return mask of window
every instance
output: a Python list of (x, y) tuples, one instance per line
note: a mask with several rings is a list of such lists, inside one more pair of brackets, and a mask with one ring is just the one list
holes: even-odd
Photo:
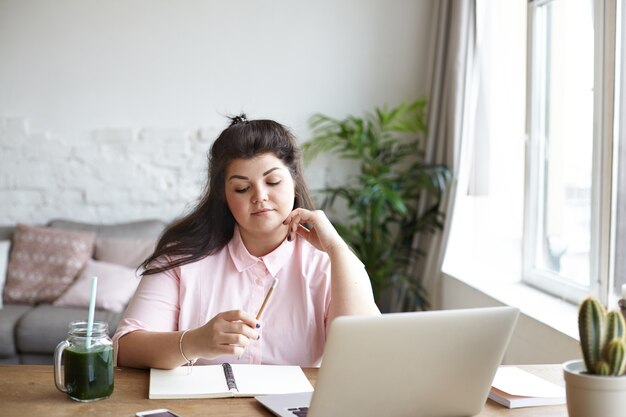
[(586, 294), (594, 294), (607, 301), (611, 279), (611, 232), (613, 168), (615, 164), (613, 153), (613, 103), (615, 87), (614, 76), (615, 2), (594, 0), (537, 0), (529, 2), (529, 34), (528, 145), (525, 225), (523, 239), (523, 261), (522, 276), (524, 281), (570, 301), (579, 302)]
[(626, 284), (626, 162), (626, 129), (619, 123), (626, 120), (626, 95), (624, 88), (626, 77), (626, 70), (624, 49), (626, 45), (624, 41), (626, 34), (623, 23), (626, 19), (626, 10), (621, 2), (617, 2), (615, 14), (619, 17), (616, 22), (616, 28), (615, 57), (615, 100), (614, 137), (618, 139), (614, 151), (617, 162), (615, 170), (614, 199), (614, 226), (612, 230), (614, 234), (614, 260), (612, 264), (614, 268), (613, 275), (613, 294), (622, 295), (622, 286)]
[[(617, 173), (626, 177), (626, 169), (619, 171), (613, 142), (619, 127), (612, 110), (621, 110), (615, 73), (622, 55), (615, 56), (615, 34), (620, 28), (614, 16), (623, 13), (615, 1), (589, 0), (543, 0), (496, 2), (479, 0), (477, 22), (479, 80), (478, 101), (473, 112), (473, 140), (463, 156), (448, 248), (444, 262), (444, 272), (459, 276), (473, 275), (481, 280), (504, 281), (521, 281), (572, 302), (577, 302), (588, 294), (595, 294), (605, 301), (626, 279), (626, 255), (619, 257), (619, 247), (626, 249), (626, 239), (615, 233), (622, 226), (626, 235), (626, 212), (620, 217)], [(615, 260), (623, 259), (621, 269)]]
[(594, 94), (594, 43), (593, 0), (550, 0), (529, 2), (529, 56), (528, 131), (529, 149), (526, 180), (529, 184), (526, 195), (527, 204), (523, 250), (523, 277), (526, 282), (574, 301), (580, 299), (589, 292), (596, 292), (597, 270), (592, 264), (598, 253), (592, 253), (592, 236), (597, 239), (592, 228), (592, 217), (599, 213), (592, 209), (592, 190), (600, 185), (600, 178), (593, 175), (594, 143)]

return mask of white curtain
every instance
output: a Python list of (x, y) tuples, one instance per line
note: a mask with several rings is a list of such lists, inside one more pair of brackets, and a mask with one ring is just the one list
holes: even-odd
[(427, 163), (439, 163), (447, 165), (452, 170), (453, 178), (451, 185), (446, 194), (441, 208), (445, 215), (445, 225), (442, 233), (416, 237), (415, 245), (426, 252), (426, 256), (418, 261), (413, 272), (428, 292), (431, 305), (436, 309), (438, 302), (438, 283), (449, 232), (461, 163), (461, 149), (471, 145), (472, 119), (471, 115), (476, 103), (477, 72), (476, 45), (476, 26), (477, 0), (440, 0), (434, 2), (434, 34), (430, 61), (428, 104), (428, 124), (429, 130), (425, 147)]

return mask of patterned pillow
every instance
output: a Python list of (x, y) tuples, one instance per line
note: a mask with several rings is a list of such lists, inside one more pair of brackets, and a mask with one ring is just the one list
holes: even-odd
[(66, 290), (72, 283), (93, 253), (95, 238), (95, 233), (89, 232), (76, 232), (57, 229), (27, 226), (19, 223), (15, 230), (3, 297), (5, 303), (35, 304), (42, 302), (52, 302)]

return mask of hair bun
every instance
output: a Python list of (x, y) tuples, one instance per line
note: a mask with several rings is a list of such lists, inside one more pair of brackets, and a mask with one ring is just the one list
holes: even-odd
[(246, 115), (243, 113), (239, 114), (241, 115), (229, 117), (231, 121), (230, 127), (231, 126), (235, 126), (235, 125), (248, 123), (248, 120)]

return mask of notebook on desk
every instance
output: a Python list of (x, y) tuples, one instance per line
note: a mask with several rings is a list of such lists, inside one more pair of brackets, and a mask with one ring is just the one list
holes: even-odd
[(375, 317), (338, 317), (331, 324), (314, 392), (256, 397), (258, 401), (278, 416), (289, 417), (308, 415), (308, 417), (359, 416), (426, 416), (431, 417), (472, 416), (481, 412), (488, 396), (493, 378), (502, 359), (520, 311), (511, 307), (487, 308), (387, 314)]

